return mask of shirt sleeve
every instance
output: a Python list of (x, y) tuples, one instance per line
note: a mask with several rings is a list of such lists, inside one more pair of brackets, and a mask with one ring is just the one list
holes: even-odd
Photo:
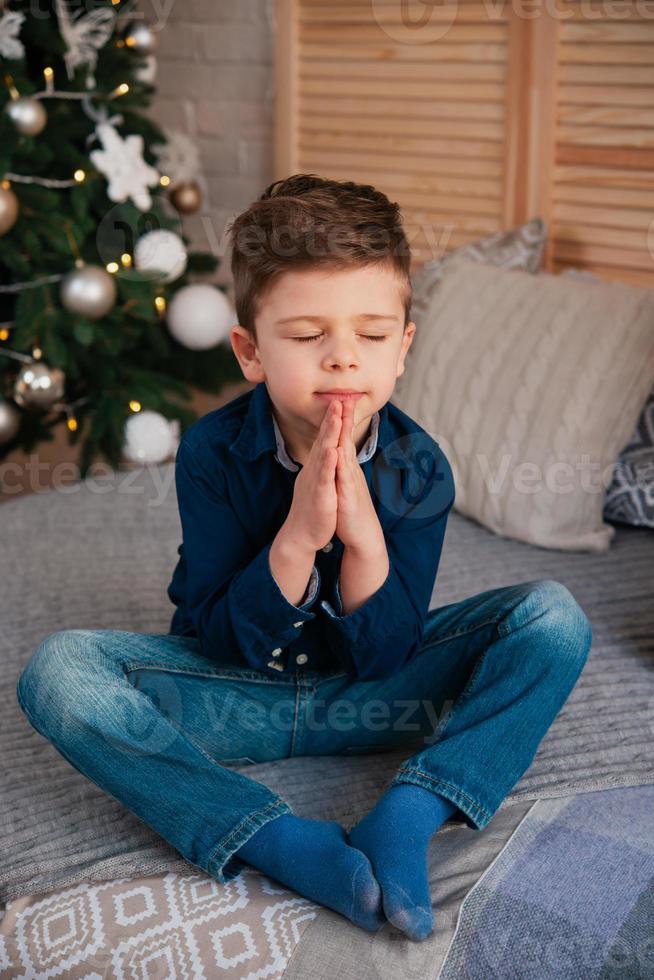
[(176, 452), (175, 479), (183, 539), (183, 550), (186, 569), (186, 609), (196, 631), (202, 652), (219, 660), (221, 650), (239, 650), (247, 664), (256, 669), (267, 671), (273, 658), (278, 656), (298, 636), (303, 624), (315, 618), (316, 614), (310, 610), (319, 592), (320, 574), (315, 564), (300, 606), (287, 601), (272, 573), (269, 561), (271, 541), (253, 555), (251, 541), (228, 497), (223, 475), (218, 471), (210, 478), (193, 449), (182, 440)]
[(391, 676), (408, 664), (421, 649), (424, 627), (436, 579), (449, 513), (454, 502), (454, 482), (450, 465), (438, 444), (428, 439), (436, 448), (432, 453), (431, 479), (424, 479), (422, 490), (416, 494), (412, 491), (407, 468), (392, 473), (392, 466), (381, 472), (379, 489), (381, 496), (378, 514), (384, 509), (390, 522), (382, 521), (389, 562), (389, 571), (385, 582), (363, 604), (348, 615), (344, 615), (339, 586), (340, 576), (336, 579), (332, 603), (323, 599), (320, 603), (330, 635), (332, 648), (350, 677), (360, 680), (375, 680)]

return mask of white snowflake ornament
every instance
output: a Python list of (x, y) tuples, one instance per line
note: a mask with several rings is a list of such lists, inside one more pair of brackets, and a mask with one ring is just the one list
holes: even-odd
[(0, 56), (8, 59), (15, 60), (23, 58), (25, 53), (24, 47), (18, 36), (25, 17), (24, 13), (5, 11), (0, 19)]
[(166, 130), (165, 134), (168, 141), (166, 144), (158, 144), (153, 147), (153, 151), (157, 158), (157, 162), (161, 172), (169, 176), (173, 185), (194, 180), (199, 176), (200, 169), (199, 152), (197, 147), (193, 142), (184, 132), (177, 130)]
[(115, 11), (109, 7), (101, 7), (88, 13), (79, 12), (72, 17), (67, 8), (67, 0), (56, 0), (56, 11), (61, 35), (66, 44), (64, 59), (69, 80), (73, 80), (75, 69), (79, 66), (85, 65), (90, 69), (86, 83), (88, 88), (96, 87), (93, 73), (97, 63), (97, 53), (107, 42), (114, 32), (116, 17)]
[(160, 179), (160, 173), (143, 159), (143, 139), (141, 135), (133, 134), (123, 138), (110, 123), (101, 123), (95, 129), (104, 149), (91, 151), (90, 158), (93, 163), (108, 179), (108, 197), (115, 202), (124, 202), (129, 197), (138, 208), (144, 211), (152, 206), (152, 198), (146, 187), (157, 185)]

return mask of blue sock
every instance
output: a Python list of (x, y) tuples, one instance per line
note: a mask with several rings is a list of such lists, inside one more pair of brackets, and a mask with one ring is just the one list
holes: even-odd
[(349, 844), (345, 830), (337, 822), (302, 818), (290, 813), (284, 813), (265, 823), (235, 853), (248, 863), (308, 898), (339, 912), (364, 929), (375, 932), (387, 922), (383, 914), (380, 887), (373, 874), (368, 857)]
[(446, 820), (458, 810), (455, 804), (428, 789), (412, 784), (402, 783), (391, 786), (379, 799), (373, 808), (349, 832), (349, 842), (369, 856), (375, 876), (382, 889), (384, 911), (389, 921), (412, 938), (419, 940), (425, 939), (434, 928), (428, 877), (428, 844), (430, 838)]

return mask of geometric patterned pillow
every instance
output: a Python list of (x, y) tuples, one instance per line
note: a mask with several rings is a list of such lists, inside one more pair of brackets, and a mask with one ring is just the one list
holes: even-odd
[(654, 528), (654, 387), (649, 395), (629, 442), (621, 451), (613, 474), (612, 482), (606, 492), (603, 514), (605, 519), (633, 525)]

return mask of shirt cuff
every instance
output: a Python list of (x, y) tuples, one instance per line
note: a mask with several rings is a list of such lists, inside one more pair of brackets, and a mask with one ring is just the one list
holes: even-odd
[(248, 662), (255, 667), (267, 666), (272, 656), (278, 657), (282, 650), (297, 638), (303, 624), (316, 618), (316, 613), (309, 609), (318, 594), (320, 577), (317, 569), (313, 572), (305, 595), (309, 594), (300, 606), (293, 605), (284, 595), (272, 573), (269, 560), (271, 543), (262, 549), (247, 567), (237, 574), (232, 582), (231, 591), (237, 614), (236, 622)]
[[(340, 573), (336, 580), (334, 590), (334, 605), (323, 599), (320, 604), (343, 637), (353, 647), (362, 645), (369, 646), (403, 626), (403, 618), (398, 612), (398, 597), (402, 595), (403, 588), (389, 555), (389, 570), (386, 580), (365, 602), (351, 613), (344, 615), (339, 585)], [(412, 622), (412, 617), (404, 618), (407, 623)]]
[(298, 608), (302, 608), (309, 607), (314, 601), (318, 593), (320, 585), (320, 575), (317, 566), (314, 564), (307, 587)]

